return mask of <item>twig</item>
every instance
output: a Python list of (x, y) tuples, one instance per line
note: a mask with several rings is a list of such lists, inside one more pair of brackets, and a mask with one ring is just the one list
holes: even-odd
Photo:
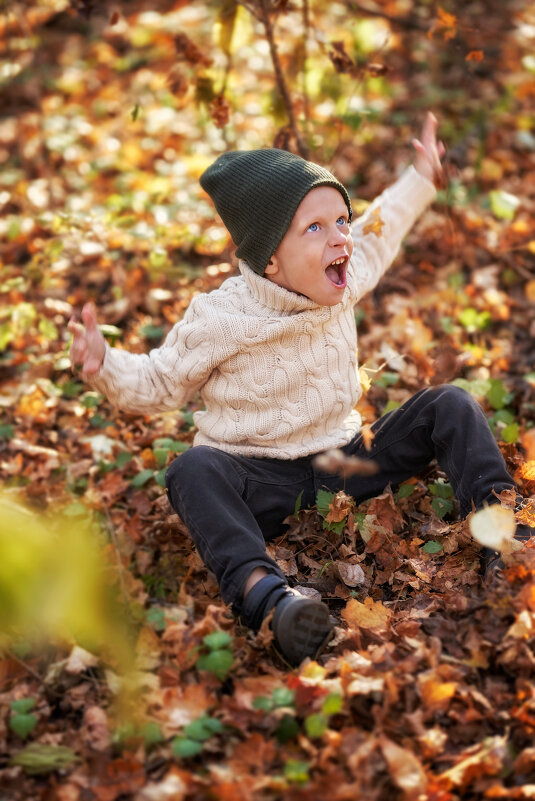
[(304, 33), (303, 36), (303, 70), (302, 74), (303, 92), (303, 108), (305, 120), (308, 126), (310, 118), (310, 110), (308, 92), (308, 74), (307, 70), (308, 48), (308, 42), (310, 27), (309, 0), (302, 0), (302, 12)]
[(276, 83), (282, 99), (287, 114), (290, 127), (295, 137), (299, 154), (304, 158), (308, 158), (308, 149), (299, 131), (293, 106), (283, 72), (279, 57), (272, 24), (269, 12), (269, 0), (259, 0), (259, 7), (261, 10), (261, 21), (264, 26), (266, 36), (269, 46), (271, 58), (275, 74)]
[(348, 0), (347, 5), (350, 10), (371, 16), (378, 17), (387, 21), (396, 26), (404, 28), (408, 30), (424, 31), (428, 31), (428, 25), (413, 18), (408, 17), (404, 18), (388, 14), (378, 9), (369, 7), (353, 0)]

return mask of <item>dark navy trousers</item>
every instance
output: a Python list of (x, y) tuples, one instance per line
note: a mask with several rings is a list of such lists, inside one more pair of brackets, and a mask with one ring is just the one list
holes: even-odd
[(313, 455), (293, 460), (259, 459), (237, 456), (212, 447), (196, 446), (177, 457), (166, 472), (166, 484), (171, 505), (187, 526), (203, 561), (215, 574), (219, 582), (223, 599), (239, 608), (245, 582), (252, 571), (259, 566), (282, 577), (280, 569), (266, 553), (265, 542), (283, 533), (283, 520), (294, 511), (297, 498), (302, 493), (301, 508), (314, 505), (318, 489), (325, 488), (335, 492), (342, 488), (359, 503), (382, 492), (389, 483), (394, 487), (423, 470), (435, 458), (452, 486), (463, 516), (487, 503), (497, 502), (494, 494), (514, 485), (487, 421), (478, 403), (465, 390), (449, 385), (424, 389), (372, 425), (374, 436), (370, 451), (366, 450), (360, 433), (342, 450), (347, 454), (374, 461), (381, 467), (377, 474), (367, 477), (357, 475), (347, 478), (318, 471), (312, 464)]

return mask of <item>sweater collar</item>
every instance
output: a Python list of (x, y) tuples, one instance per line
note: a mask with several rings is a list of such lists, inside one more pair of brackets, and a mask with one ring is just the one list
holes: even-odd
[(259, 275), (251, 269), (245, 260), (239, 260), (239, 269), (252, 296), (262, 304), (270, 308), (281, 312), (292, 313), (308, 310), (324, 308), (308, 298), (304, 296), (281, 287), (263, 276)]

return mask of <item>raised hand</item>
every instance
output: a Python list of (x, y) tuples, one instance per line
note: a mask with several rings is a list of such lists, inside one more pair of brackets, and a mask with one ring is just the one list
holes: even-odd
[(71, 318), (68, 324), (68, 329), (73, 335), (73, 340), (70, 351), (70, 358), (72, 369), (81, 368), (82, 374), (91, 375), (97, 373), (103, 362), (106, 347), (104, 338), (98, 327), (95, 309), (94, 305), (87, 303), (82, 310), (82, 317), (83, 325)]
[(429, 111), (422, 127), (421, 139), (413, 139), (412, 144), (416, 151), (416, 157), (414, 163), (414, 167), (426, 178), (433, 183), (440, 184), (442, 176), (442, 167), (441, 160), (445, 153), (445, 145), (441, 142), (437, 143), (436, 136), (438, 123), (436, 117)]

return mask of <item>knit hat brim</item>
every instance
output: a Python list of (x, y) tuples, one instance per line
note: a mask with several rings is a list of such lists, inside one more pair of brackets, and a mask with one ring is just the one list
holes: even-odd
[(312, 189), (323, 186), (331, 186), (340, 192), (348, 209), (349, 220), (352, 214), (351, 203), (345, 187), (327, 169), (286, 151), (274, 149), (247, 151), (232, 151), (224, 154), (202, 174), (200, 181), (203, 188), (211, 197), (237, 248), (236, 255), (247, 262), (254, 271), (262, 276), (271, 257), (282, 241), (302, 200)]

